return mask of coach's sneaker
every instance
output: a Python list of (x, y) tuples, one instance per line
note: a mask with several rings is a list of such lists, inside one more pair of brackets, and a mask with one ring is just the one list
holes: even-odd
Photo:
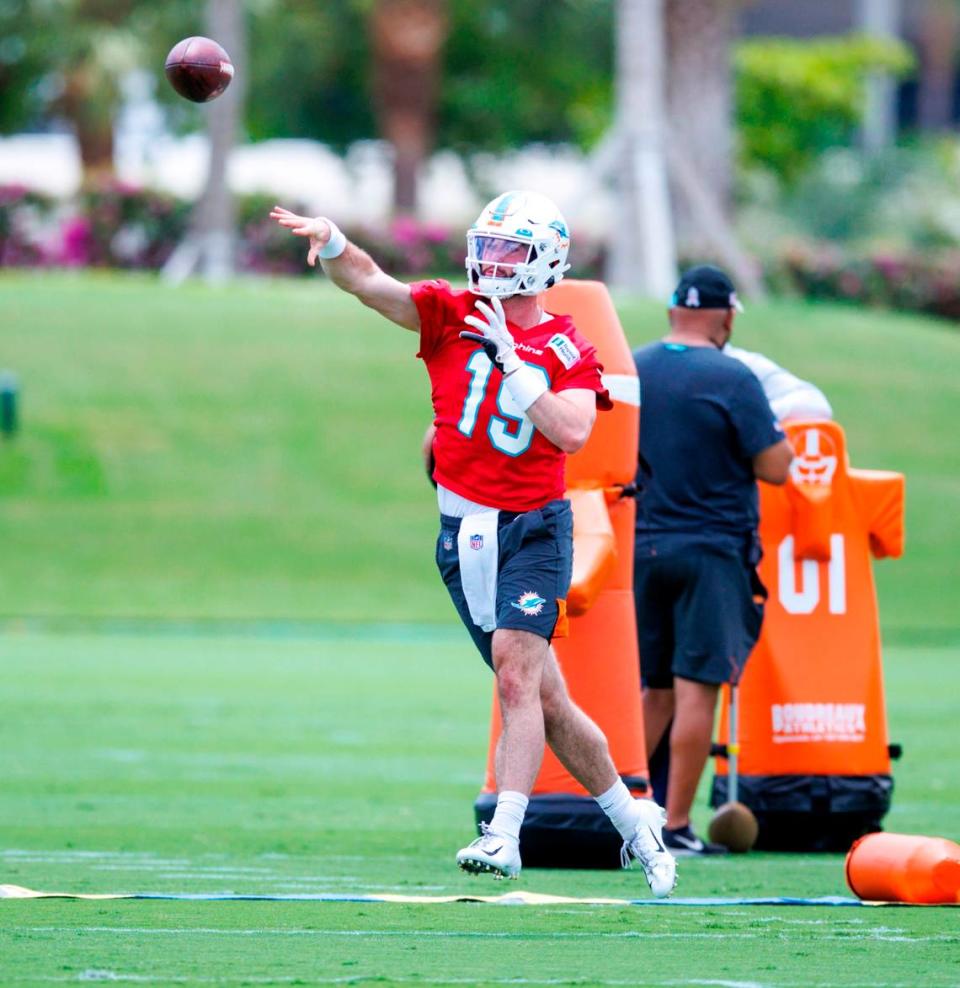
[(676, 860), (663, 844), (662, 831), (665, 815), (661, 807), (649, 799), (637, 800), (641, 814), (633, 838), (624, 842), (621, 852), (621, 866), (629, 870), (633, 858), (640, 862), (648, 883), (654, 895), (659, 898), (669, 896), (676, 884)]
[(723, 855), (728, 853), (728, 848), (720, 844), (704, 841), (693, 831), (689, 824), (683, 827), (671, 829), (664, 827), (662, 834), (663, 843), (675, 857), (690, 856)]
[(487, 822), (481, 822), (481, 836), (457, 853), (456, 860), (462, 870), (472, 874), (488, 873), (498, 880), (503, 878), (518, 879), (521, 868), (521, 862), (518, 842), (508, 837), (502, 837), (490, 830)]

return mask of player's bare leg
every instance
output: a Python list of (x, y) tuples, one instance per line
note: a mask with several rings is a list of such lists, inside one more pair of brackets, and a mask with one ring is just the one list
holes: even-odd
[(650, 757), (655, 752), (674, 715), (675, 697), (673, 688), (666, 689), (660, 688), (644, 688), (642, 697), (646, 752)]
[(599, 727), (571, 700), (554, 654), (550, 649), (544, 668), (541, 684), (541, 697), (547, 742), (564, 766), (594, 797), (624, 839), (622, 862), (626, 868), (633, 859), (639, 860), (652, 890), (659, 898), (673, 891), (676, 880), (675, 861), (662, 842), (663, 810), (651, 800), (634, 798), (619, 776), (610, 756), (606, 739)]
[(542, 673), (550, 651), (546, 640), (532, 633), (508, 629), (494, 631), (492, 643), (493, 660), (502, 720), (502, 729), (495, 756), (495, 770), (498, 788), (498, 802), (493, 818), (480, 837), (457, 854), (457, 861), (462, 869), (473, 873), (488, 872), (499, 878), (517, 878), (520, 870), (519, 834), (529, 795), (541, 765), (545, 741), (544, 719), (540, 696)]
[(541, 685), (544, 668), (550, 652), (548, 643), (540, 636), (520, 630), (499, 629), (493, 633), (493, 659), (498, 697), (503, 725), (495, 755), (495, 768), (498, 791), (507, 790), (529, 794), (541, 766), (545, 741), (544, 713), (541, 702)]
[(671, 829), (687, 826), (701, 775), (710, 751), (717, 698), (719, 687), (677, 677), (675, 681), (676, 702), (673, 724), (670, 735), (670, 764), (667, 797), (667, 826)]
[(619, 779), (610, 755), (606, 739), (599, 727), (571, 700), (555, 657), (551, 648), (544, 666), (540, 694), (547, 743), (567, 770), (594, 796), (598, 796), (611, 788)]

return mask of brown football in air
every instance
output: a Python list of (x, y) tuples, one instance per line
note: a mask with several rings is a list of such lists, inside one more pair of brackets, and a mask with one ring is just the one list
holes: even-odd
[(233, 78), (234, 68), (228, 54), (216, 41), (203, 37), (189, 37), (177, 43), (168, 54), (165, 64), (166, 76), (177, 93), (189, 100), (200, 103), (210, 101), (223, 93)]

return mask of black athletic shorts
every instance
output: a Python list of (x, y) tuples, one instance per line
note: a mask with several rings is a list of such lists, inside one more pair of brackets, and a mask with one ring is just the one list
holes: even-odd
[(766, 592), (753, 565), (735, 553), (691, 546), (661, 556), (636, 554), (634, 587), (642, 681), (649, 688), (672, 688), (674, 676), (707, 684), (736, 683), (760, 633)]
[[(569, 500), (553, 500), (542, 508), (520, 513), (501, 511), (498, 520), (498, 564), (495, 609), (496, 627), (529, 631), (548, 640), (566, 635), (566, 599), (572, 576), (572, 513)], [(488, 632), (473, 623), (461, 582), (457, 535), (462, 520), (442, 515), (436, 551), (437, 566), (459, 615), (486, 663), (492, 668), (492, 632)]]

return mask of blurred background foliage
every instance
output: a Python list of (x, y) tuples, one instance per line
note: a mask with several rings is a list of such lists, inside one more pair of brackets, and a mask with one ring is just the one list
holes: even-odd
[[(573, 143), (584, 149), (593, 148), (610, 126), (613, 106), (613, 0), (494, 0), (484, 3), (450, 0), (437, 125), (437, 144), (462, 151), (509, 148), (532, 142)], [(172, 39), (203, 31), (202, 6), (185, 0), (0, 0), (0, 133), (42, 128), (65, 118), (79, 133), (110, 125), (120, 105), (120, 78), (133, 67), (155, 67), (158, 74)], [(250, 58), (245, 125), (249, 140), (306, 135), (339, 148), (377, 134), (371, 89), (371, 45), (366, 23), (373, 0), (327, 0), (323, 5), (305, 5), (294, 0), (247, 0)], [(739, 41), (734, 50), (738, 142), (743, 166), (764, 166), (786, 183), (795, 183), (827, 148), (849, 144), (862, 118), (865, 78), (879, 69), (903, 78), (914, 68), (915, 58), (902, 42), (853, 36), (810, 41), (774, 38)], [(200, 113), (162, 85), (156, 90), (178, 129), (198, 129)]]
[[(440, 141), (443, 146), (500, 148), (530, 141), (572, 141), (586, 146), (598, 139), (610, 118), (613, 0), (530, 0), (522, 5), (501, 0), (481, 4), (452, 0), (444, 64), (444, 86), (440, 111)], [(0, 0), (0, 133), (40, 127), (61, 113), (72, 121), (73, 106), (64, 102), (65, 95), (82, 77), (86, 102), (106, 119), (113, 119), (119, 104), (119, 77), (135, 66), (161, 66), (172, 39), (203, 32), (202, 5), (179, 0)], [(376, 135), (371, 105), (370, 40), (365, 21), (373, 5), (367, 0), (327, 0), (321, 5), (306, 5), (295, 0), (247, 0), (250, 41), (249, 85), (245, 121), (250, 139), (307, 135), (341, 148), (354, 141)], [(179, 112), (181, 126), (199, 125), (199, 114), (162, 86), (157, 97)]]
[(863, 117), (866, 82), (870, 72), (883, 71), (903, 78), (914, 66), (914, 58), (904, 43), (865, 37), (814, 40), (766, 39), (743, 41), (735, 49), (737, 116), (741, 158), (746, 167), (764, 166), (785, 183), (793, 183), (803, 176), (826, 149), (850, 144)]
[[(919, 79), (921, 60), (900, 40), (853, 35), (813, 38), (729, 37), (733, 88), (733, 195), (728, 207), (743, 245), (761, 262), (768, 286), (887, 305), (893, 298), (937, 313), (960, 310), (960, 286), (953, 287), (960, 253), (960, 152), (953, 132), (905, 131), (894, 145), (869, 153), (860, 147), (868, 80), (878, 72), (901, 81)], [(376, 66), (386, 55), (374, 29), (377, 12), (393, 6), (402, 14), (414, 10), (436, 23), (441, 81), (428, 129), (413, 142), (412, 154), (440, 147), (457, 151), (470, 174), (474, 154), (541, 143), (573, 145), (588, 156), (601, 148), (614, 120), (616, 0), (488, 0), (333, 0), (307, 5), (291, 0), (245, 0), (249, 57), (243, 137), (253, 141), (294, 136), (316, 139), (341, 152), (359, 140), (390, 134), (381, 103), (393, 77)], [(205, 31), (203, 3), (181, 0), (0, 0), (0, 133), (69, 129), (77, 134), (88, 188), (69, 209), (23, 188), (0, 192), (0, 265), (86, 263), (150, 268), (163, 264), (188, 222), (186, 205), (152, 192), (121, 187), (111, 177), (113, 126), (122, 98), (122, 78), (134, 68), (148, 67), (159, 78), (171, 39)], [(352, 235), (382, 252), (386, 265), (399, 273), (459, 270), (459, 236), (408, 220), (377, 230), (351, 230)], [(240, 269), (267, 272), (302, 271), (297, 252), (258, 220), (256, 197), (238, 203), (244, 241)], [(181, 134), (202, 129), (203, 113), (161, 84), (155, 87), (170, 129)], [(580, 269), (587, 275), (601, 271), (604, 247), (581, 241)], [(888, 273), (909, 271), (916, 282), (892, 292)], [(723, 0), (726, 11), (751, 9), (750, 0)], [(684, 7), (684, 0), (667, 0), (668, 18)], [(686, 33), (690, 20), (676, 21)]]

